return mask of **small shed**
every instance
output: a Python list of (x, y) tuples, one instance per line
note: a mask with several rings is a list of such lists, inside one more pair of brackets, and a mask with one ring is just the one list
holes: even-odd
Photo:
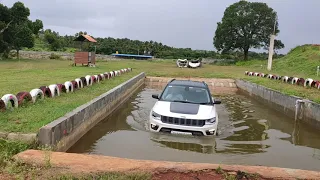
[(86, 65), (88, 66), (95, 65), (95, 52), (84, 51), (83, 48), (83, 43), (96, 43), (97, 41), (95, 39), (88, 35), (81, 34), (81, 35), (77, 37), (74, 41), (82, 42), (81, 43), (80, 51), (75, 52), (74, 59), (74, 65), (79, 64)]

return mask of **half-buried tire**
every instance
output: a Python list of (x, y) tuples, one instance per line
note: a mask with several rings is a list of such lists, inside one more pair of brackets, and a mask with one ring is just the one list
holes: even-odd
[(110, 71), (110, 77), (113, 78), (114, 76), (114, 72), (112, 71)]
[(98, 75), (98, 76), (100, 80), (101, 81), (105, 80), (105, 75), (103, 74), (102, 74)]
[(0, 101), (0, 111), (5, 111), (6, 110), (6, 106), (3, 100), (1, 98)]
[[(84, 81), (80, 78), (78, 78), (74, 80), (78, 83), (77, 84), (78, 89), (79, 89), (84, 87), (84, 83), (82, 83), (86, 81)], [(84, 80), (85, 80), (85, 79), (83, 76)]]
[(46, 86), (42, 86), (38, 89), (42, 90), (43, 94), (47, 97), (52, 97), (52, 95), (50, 89)]
[(304, 86), (305, 82), (305, 79), (303, 78), (299, 78), (297, 82), (297, 85), (302, 86)]
[(58, 87), (60, 92), (62, 92), (66, 93), (66, 88), (64, 84), (57, 84)]
[(58, 86), (55, 84), (51, 84), (53, 85), (49, 85), (49, 88), (51, 92), (53, 98), (54, 97), (60, 96), (60, 92)]
[(83, 85), (84, 86), (82, 87), (87, 86), (87, 81), (85, 77), (81, 77), (80, 79), (81, 79)]
[(44, 94), (42, 90), (40, 89), (34, 89), (30, 91), (30, 94), (32, 98), (32, 102), (34, 103), (39, 100), (43, 100), (44, 98)]
[(66, 81), (64, 84), (66, 91), (66, 93), (69, 93), (74, 91), (74, 89), (73, 85), (70, 81)]
[(305, 88), (306, 86), (310, 86), (310, 88), (313, 82), (313, 79), (309, 78), (307, 78), (304, 83)]
[[(78, 83), (74, 80), (72, 81), (71, 82), (73, 86), (74, 91), (78, 89)], [(81, 81), (81, 80), (80, 79), (80, 81)]]
[(100, 81), (100, 79), (98, 75), (95, 75), (93, 76), (95, 80), (95, 83), (99, 83)]
[(88, 75), (86, 76), (85, 77), (87, 85), (87, 86), (91, 86), (92, 84), (92, 76)]
[(291, 84), (292, 83), (293, 84), (297, 84), (297, 83), (299, 79), (300, 78), (294, 77), (293, 76)]
[(4, 95), (1, 99), (5, 104), (6, 111), (7, 110), (12, 110), (14, 108), (18, 108), (18, 100), (16, 96), (12, 94), (8, 94)]
[(30, 93), (28, 92), (19, 92), (16, 96), (18, 100), (18, 106), (21, 107), (23, 105), (28, 103), (32, 101), (32, 97)]
[(106, 79), (110, 79), (110, 73), (109, 72), (105, 72), (104, 74)]

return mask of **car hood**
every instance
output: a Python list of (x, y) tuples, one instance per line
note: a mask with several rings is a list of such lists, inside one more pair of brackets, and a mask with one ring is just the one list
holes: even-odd
[(216, 117), (216, 111), (215, 106), (209, 105), (203, 105), (187, 103), (172, 102), (162, 101), (157, 101), (153, 108), (153, 111), (160, 115), (174, 117), (179, 117), (183, 116), (188, 119), (209, 119), (215, 117)]

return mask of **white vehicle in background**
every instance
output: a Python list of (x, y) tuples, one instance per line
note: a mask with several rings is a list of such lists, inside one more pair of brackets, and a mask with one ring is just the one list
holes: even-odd
[(206, 83), (202, 82), (186, 80), (178, 80), (172, 79), (166, 86), (160, 95), (152, 95), (153, 98), (158, 99), (151, 111), (149, 117), (149, 127), (152, 132), (168, 132), (174, 134), (185, 134), (201, 136), (210, 136), (217, 135), (218, 115), (216, 108), (216, 104), (221, 104), (221, 101), (216, 100), (212, 97), (209, 89)]
[(180, 68), (185, 67), (185, 68), (188, 67), (188, 60), (186, 59), (178, 59), (176, 62), (178, 67)]
[(192, 60), (188, 61), (188, 67), (191, 68), (196, 68), (201, 67), (201, 61), (199, 60)]

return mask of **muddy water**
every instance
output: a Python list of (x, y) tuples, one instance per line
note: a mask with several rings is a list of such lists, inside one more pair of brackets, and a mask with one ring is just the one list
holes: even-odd
[(152, 133), (148, 131), (147, 121), (149, 112), (156, 100), (151, 98), (152, 94), (161, 92), (160, 90), (143, 87), (140, 92), (136, 93), (131, 99), (112, 115), (105, 119), (91, 130), (74, 145), (68, 152), (73, 153), (81, 153), (96, 154), (127, 158), (154, 160), (179, 161), (211, 163), (254, 165), (259, 165), (303, 169), (320, 171), (320, 133), (301, 122), (297, 122), (274, 110), (268, 108), (259, 102), (253, 100), (244, 94), (225, 95), (219, 97), (224, 103), (218, 106), (220, 134), (216, 137), (191, 137), (187, 136)]

